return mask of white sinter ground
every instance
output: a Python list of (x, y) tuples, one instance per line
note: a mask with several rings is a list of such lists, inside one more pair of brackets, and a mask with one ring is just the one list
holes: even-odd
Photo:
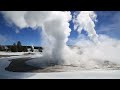
[[(64, 72), (60, 72), (44, 73), (26, 73), (10, 72), (5, 70), (5, 69), (10, 63), (10, 61), (9, 60), (17, 58), (30, 57), (40, 57), (40, 55), (29, 55), (27, 56), (19, 54), (20, 56), (4, 57), (0, 58), (0, 79), (120, 79), (120, 70), (100, 70), (102, 69), (96, 70), (86, 70), (76, 71), (72, 72), (74, 71)], [(14, 53), (14, 54), (12, 52), (12, 55), (17, 55), (16, 54), (18, 55), (18, 53)], [(6, 53), (9, 55), (11, 55), (11, 53)], [(7, 54), (5, 53), (4, 53), (5, 55)]]

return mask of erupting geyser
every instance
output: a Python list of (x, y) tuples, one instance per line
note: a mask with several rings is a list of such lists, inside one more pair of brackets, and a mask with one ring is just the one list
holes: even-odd
[[(77, 45), (81, 46), (80, 49), (72, 48), (74, 49), (72, 49), (66, 45), (67, 40), (68, 42), (68, 37), (70, 34), (71, 30), (69, 27), (69, 21), (73, 20), (72, 19), (72, 16), (70, 11), (25, 11), (2, 11), (1, 13), (3, 14), (5, 18), (8, 22), (10, 24), (16, 25), (17, 27), (21, 29), (25, 28), (29, 28), (29, 27), (33, 29), (40, 28), (40, 31), (42, 28), (42, 42), (46, 45), (43, 47), (48, 47), (42, 52), (43, 56), (37, 59), (31, 61), (32, 63), (30, 64), (36, 65), (36, 64), (39, 63), (44, 66), (46, 63), (43, 62), (47, 62), (48, 65), (49, 63), (70, 65), (72, 64), (81, 66), (87, 68), (96, 67), (100, 67), (103, 62), (103, 61), (107, 60), (119, 62), (120, 57), (119, 55), (120, 47), (119, 49), (120, 44), (116, 47), (112, 46), (117, 43), (116, 42), (115, 40), (103, 35), (98, 35), (95, 30), (95, 24), (97, 16), (94, 11), (85, 11), (75, 12), (74, 17), (73, 15), (74, 28), (79, 34), (80, 35), (81, 35), (81, 31), (84, 30), (87, 32), (90, 39), (91, 40), (84, 40), (84, 41), (78, 40)], [(78, 45), (79, 41), (83, 45)], [(109, 43), (109, 48), (108, 46)], [(92, 55), (91, 53), (92, 51)]]
[[(61, 11), (3, 11), (4, 16), (9, 23), (10, 21), (10, 24), (14, 24), (15, 25), (21, 29), (23, 28), (27, 28), (30, 27), (34, 29), (35, 28), (41, 27), (42, 29), (43, 42), (47, 42), (47, 44), (48, 50), (44, 52), (44, 58), (51, 60), (52, 60), (57, 63), (62, 64), (64, 63), (64, 52), (66, 47), (69, 48), (66, 45), (67, 39), (68, 41), (68, 36), (70, 35), (71, 29), (69, 27), (69, 21), (71, 20), (72, 16), (70, 12), (68, 11), (63, 11), (65, 12)], [(66, 53), (67, 55), (67, 50)]]

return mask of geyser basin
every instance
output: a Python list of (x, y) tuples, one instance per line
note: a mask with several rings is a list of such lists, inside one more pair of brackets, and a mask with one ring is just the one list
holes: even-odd
[(36, 73), (47, 72), (61, 72), (76, 71), (91, 70), (102, 70), (100, 69), (105, 70), (120, 70), (120, 65), (115, 64), (108, 61), (104, 61), (106, 62), (100, 64), (99, 62), (99, 67), (87, 67), (84, 65), (60, 65), (53, 63), (55, 62), (50, 63), (52, 62), (47, 62), (43, 60), (41, 59), (43, 58), (33, 58), (27, 57), (25, 58), (18, 58), (10, 60), (11, 64), (10, 62), (9, 66), (5, 68), (5, 70), (13, 72), (31, 72), (35, 73), (38, 72)]
[[(104, 69), (113, 68), (117, 69), (119, 68), (117, 64), (115, 63), (120, 63), (120, 40), (117, 40), (110, 37), (96, 32), (95, 27), (95, 22), (97, 22), (97, 15), (95, 12), (91, 11), (78, 11), (78, 13), (74, 12), (72, 15), (70, 11), (3, 11), (0, 13), (2, 13), (5, 19), (10, 25), (14, 25), (20, 30), (27, 28), (29, 28), (33, 30), (37, 28), (37, 30), (41, 30), (41, 40), (44, 45), (43, 47), (48, 47), (49, 49), (44, 50), (42, 54), (44, 55), (42, 57), (33, 59), (26, 62), (29, 65), (33, 66), (37, 68), (42, 68), (44, 69), (49, 68), (49, 70), (54, 69), (52, 68), (60, 67), (60, 68), (55, 70), (61, 70), (65, 71), (70, 70), (93, 69)], [(67, 42), (72, 31), (70, 27), (70, 21), (73, 21), (73, 26), (75, 31), (76, 29), (78, 36), (77, 38), (76, 36), (77, 42), (74, 44), (80, 47), (80, 49), (72, 49), (67, 46)], [(83, 30), (87, 33), (82, 39), (81, 41), (81, 35)], [(84, 37), (86, 36), (90, 39), (85, 40), (87, 39)], [(108, 61), (106, 65), (106, 60)]]
[(38, 68), (42, 68), (41, 67), (45, 69), (49, 69), (50, 70), (51, 69), (52, 71), (52, 69), (56, 71), (58, 70), (59, 71), (64, 71), (79, 70), (88, 70), (99, 69), (112, 70), (110, 69), (115, 70), (116, 70), (120, 69), (120, 65), (118, 64), (113, 63), (108, 61), (104, 61), (103, 63), (98, 62), (97, 64), (97, 68), (95, 65), (92, 67), (85, 66), (84, 64), (82, 65), (83, 64), (77, 65), (79, 64), (74, 65), (76, 64), (64, 65), (66, 64), (62, 65), (56, 64), (55, 63), (50, 61), (51, 62), (47, 61), (49, 62), (44, 62), (44, 60), (40, 60), (40, 58), (37, 58), (30, 60), (26, 62), (27, 65), (31, 65)]

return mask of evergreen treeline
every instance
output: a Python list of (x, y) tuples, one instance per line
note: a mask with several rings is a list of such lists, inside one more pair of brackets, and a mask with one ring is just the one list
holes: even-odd
[[(28, 50), (27, 46), (22, 46), (21, 42), (19, 41), (16, 43), (15, 43), (8, 48), (8, 47), (0, 45), (0, 51), (5, 51), (18, 52), (28, 52)], [(41, 47), (37, 50), (40, 52), (42, 52), (42, 47)], [(30, 50), (32, 52), (35, 50), (31, 47)]]

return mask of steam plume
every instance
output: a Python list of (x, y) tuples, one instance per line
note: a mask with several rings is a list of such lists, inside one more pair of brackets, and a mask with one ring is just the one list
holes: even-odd
[(56, 61), (58, 62), (56, 63), (60, 63), (62, 62), (64, 58), (63, 57), (63, 52), (66, 47), (66, 43), (68, 39), (69, 34), (70, 36), (71, 29), (69, 27), (69, 22), (71, 19), (71, 13), (66, 11), (65, 12), (59, 11), (2, 11), (2, 13), (7, 21), (11, 24), (15, 25), (19, 28), (21, 29), (30, 27), (31, 28), (35, 29), (36, 28), (41, 27), (42, 29), (42, 36), (44, 36), (43, 41), (48, 43), (48, 46), (51, 48), (49, 52), (48, 50), (46, 53), (47, 57), (48, 57), (55, 60)]
[(89, 36), (91, 40), (95, 41), (96, 40), (98, 36), (94, 28), (95, 28), (95, 23), (94, 22), (98, 21), (96, 20), (97, 16), (95, 13), (96, 12), (90, 11), (80, 11), (79, 13), (77, 12), (79, 14), (76, 15), (75, 13), (75, 16), (73, 17), (75, 17), (73, 21), (74, 21), (75, 25), (74, 24), (74, 29), (78, 31), (79, 35), (83, 29), (84, 30), (87, 31), (88, 35)]

